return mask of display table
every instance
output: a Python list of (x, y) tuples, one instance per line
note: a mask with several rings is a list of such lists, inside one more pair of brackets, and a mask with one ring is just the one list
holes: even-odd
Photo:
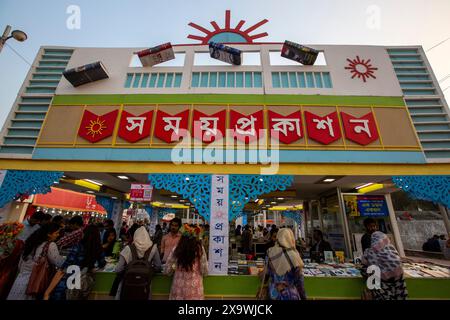
[[(260, 284), (260, 280), (257, 276), (241, 275), (231, 275), (227, 276), (208, 276), (204, 278), (204, 288), (205, 298), (210, 299), (255, 299), (257, 290)], [(360, 299), (364, 284), (362, 277), (305, 277), (305, 289), (309, 299)], [(450, 299), (450, 278), (407, 278), (406, 281), (409, 294), (409, 299)], [(96, 275), (96, 283), (93, 292), (95, 298), (106, 298), (109, 292), (115, 277), (115, 273), (107, 272), (98, 272)], [(152, 294), (154, 299), (163, 299), (168, 297), (170, 289), (172, 278), (158, 273), (153, 279), (152, 284)]]

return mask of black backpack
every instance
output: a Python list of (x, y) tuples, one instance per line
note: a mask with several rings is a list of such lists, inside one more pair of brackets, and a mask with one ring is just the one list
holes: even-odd
[(127, 264), (122, 283), (122, 287), (120, 297), (121, 300), (148, 300), (150, 289), (151, 281), (154, 271), (152, 264), (148, 260), (149, 257), (154, 245), (146, 251), (143, 258), (139, 260), (136, 249), (133, 243), (130, 247), (132, 255), (132, 260)]

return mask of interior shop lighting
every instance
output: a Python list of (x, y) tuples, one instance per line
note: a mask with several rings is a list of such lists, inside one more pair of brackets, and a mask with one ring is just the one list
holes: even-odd
[(83, 180), (99, 186), (102, 186), (102, 184), (96, 181), (89, 179), (83, 179)]
[(330, 183), (335, 181), (337, 179), (328, 178), (326, 179), (324, 179), (323, 182), (326, 183)]
[(119, 198), (115, 197), (111, 197), (112, 199), (117, 200)]
[(356, 190), (358, 190), (362, 188), (367, 187), (374, 184), (375, 183), (368, 183), (355, 187)]
[(284, 200), (284, 198), (280, 197), (278, 198), (276, 199), (278, 200)]
[(186, 177), (185, 180), (188, 181), (191, 179), (188, 177)]
[(175, 195), (171, 195), (171, 198), (177, 198), (179, 196)]
[(94, 191), (88, 190), (89, 191), (85, 191), (90, 194), (94, 194)]
[(96, 184), (89, 182), (85, 180), (65, 180), (65, 182), (74, 184), (82, 187), (96, 191), (100, 191), (100, 186)]
[(258, 203), (259, 199), (257, 199), (253, 202)]
[(366, 193), (381, 189), (385, 188), (383, 184), (372, 184), (368, 186), (358, 189), (358, 193)]
[(125, 180), (129, 180), (129, 177), (122, 175), (118, 175), (120, 176), (116, 176), (120, 179)]

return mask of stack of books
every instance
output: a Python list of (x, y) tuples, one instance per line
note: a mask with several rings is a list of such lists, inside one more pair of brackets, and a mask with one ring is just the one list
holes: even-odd
[(106, 69), (103, 64), (99, 61), (93, 63), (84, 65), (79, 67), (66, 70), (63, 73), (64, 77), (75, 87), (92, 82), (103, 79), (109, 78)]

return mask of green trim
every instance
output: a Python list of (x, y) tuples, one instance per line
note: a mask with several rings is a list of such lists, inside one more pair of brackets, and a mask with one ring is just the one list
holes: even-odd
[[(321, 277), (305, 277), (305, 288), (307, 295), (310, 299), (360, 299), (364, 285), (363, 278)], [(260, 283), (260, 279), (256, 276), (250, 276), (235, 275), (231, 276), (208, 276), (204, 278), (204, 292), (206, 296), (217, 297), (223, 296), (234, 297), (256, 297), (256, 293)], [(406, 281), (409, 295), (409, 299), (450, 299), (450, 279), (446, 278), (440, 279), (436, 278), (432, 279), (422, 278), (407, 278)], [(99, 272), (96, 275), (96, 282), (93, 292), (100, 294), (106, 294), (109, 292), (115, 277), (115, 273)], [(169, 295), (172, 278), (162, 275), (157, 275), (153, 278), (152, 285), (152, 295)]]
[(340, 96), (306, 95), (264, 95), (210, 94), (141, 94), (126, 95), (115, 94), (111, 95), (56, 95), (53, 99), (52, 105), (62, 105), (99, 104), (120, 104), (147, 103), (151, 104), (158, 103), (206, 103), (229, 104), (308, 104), (333, 105), (355, 105), (370, 106), (374, 105), (381, 106), (403, 106), (405, 105), (402, 97), (357, 96)]

